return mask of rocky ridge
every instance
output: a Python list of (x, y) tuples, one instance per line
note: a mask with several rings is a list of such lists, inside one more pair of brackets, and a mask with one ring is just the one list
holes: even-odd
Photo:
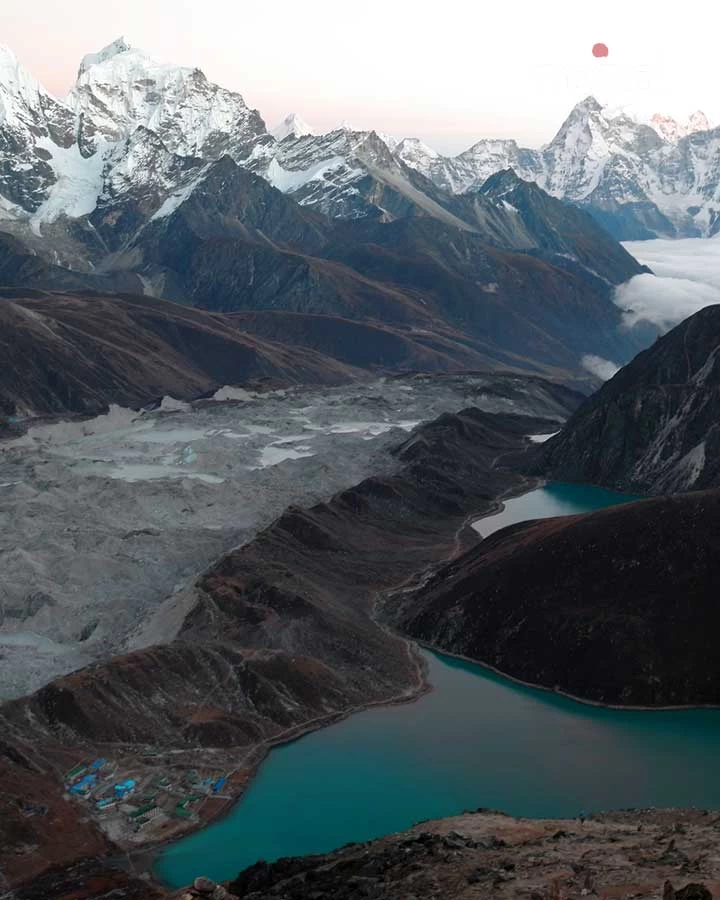
[(712, 663), (711, 638), (718, 620), (714, 589), (720, 575), (717, 550), (720, 519), (720, 491), (708, 491), (640, 501), (587, 514), (519, 524), (497, 532), (440, 571), (418, 591), (410, 595), (389, 596), (384, 606), (385, 615), (400, 631), (425, 644), (483, 663), (518, 680), (602, 704), (650, 707), (659, 706), (720, 705), (720, 673)]
[(627, 491), (658, 494), (720, 486), (718, 417), (720, 410), (720, 305), (704, 309), (684, 321), (625, 366), (575, 413), (564, 429), (543, 448), (539, 469), (555, 479), (598, 484)]

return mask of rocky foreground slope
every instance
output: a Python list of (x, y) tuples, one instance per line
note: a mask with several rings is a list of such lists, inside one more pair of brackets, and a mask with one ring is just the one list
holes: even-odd
[(385, 607), (391, 620), (404, 633), (428, 645), (481, 662), (517, 679), (604, 704), (652, 706), (720, 704), (720, 667), (716, 666), (712, 640), (720, 621), (716, 592), (720, 579), (720, 491), (711, 491), (651, 499), (587, 514), (519, 524), (497, 532), (439, 571), (427, 585), (413, 595), (389, 598)]
[(584, 821), (515, 819), (490, 811), (480, 810), (445, 819), (421, 823), (408, 831), (360, 844), (353, 844), (332, 853), (255, 864), (226, 885), (215, 885), (200, 875), (192, 886), (171, 894), (139, 878), (90, 859), (63, 870), (53, 870), (29, 887), (21, 887), (13, 894), (19, 900), (99, 900), (112, 897), (121, 900), (307, 900), (513, 900), (578, 900), (582, 897), (646, 900), (710, 900), (720, 894), (720, 861), (716, 850), (720, 818), (709, 811), (645, 810), (598, 814)]
[(579, 408), (559, 435), (545, 445), (537, 469), (554, 479), (598, 484), (627, 491), (658, 494), (720, 486), (720, 305), (704, 309), (687, 319), (639, 355)]
[(259, 864), (240, 874), (227, 888), (241, 900), (306, 900), (359, 900), (364, 897), (379, 900), (473, 900), (477, 898), (545, 900), (574, 900), (585, 896), (642, 900), (708, 900), (720, 890), (720, 864), (716, 852), (718, 817), (708, 812), (638, 811), (603, 814), (581, 823), (576, 820), (517, 820), (485, 810), (418, 825), (409, 831), (366, 844), (354, 845), (323, 856), (284, 860), (271, 865)]

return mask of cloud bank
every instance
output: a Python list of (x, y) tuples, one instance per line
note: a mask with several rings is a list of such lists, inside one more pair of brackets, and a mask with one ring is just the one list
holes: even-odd
[(625, 246), (632, 255), (652, 269), (655, 275), (646, 274), (638, 275), (616, 289), (614, 301), (623, 311), (624, 322), (630, 327), (641, 321), (648, 321), (666, 330), (708, 305), (720, 304), (720, 237), (710, 239), (658, 240), (639, 242), (626, 242)]
[(593, 354), (587, 354), (582, 357), (581, 362), (582, 366), (589, 372), (603, 381), (609, 380), (618, 372), (620, 367), (611, 361)]

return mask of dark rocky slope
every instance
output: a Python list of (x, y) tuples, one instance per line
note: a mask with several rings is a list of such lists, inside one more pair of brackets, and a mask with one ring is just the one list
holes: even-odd
[(114, 273), (137, 272), (157, 295), (219, 311), (267, 310), (340, 316), (450, 337), (456, 345), (464, 345), (501, 365), (580, 371), (580, 356), (592, 352), (607, 358), (626, 360), (646, 344), (647, 334), (620, 329), (620, 311), (612, 302), (611, 289), (644, 269), (586, 215), (549, 198), (540, 198), (524, 222), (498, 202), (479, 196), (464, 210), (473, 225), (431, 216), (410, 216), (394, 221), (330, 222), (224, 158), (210, 167), (176, 207), (147, 223), (109, 265)]
[(515, 244), (504, 245), (531, 252), (550, 260), (561, 267), (574, 262), (591, 274), (613, 283), (626, 280), (638, 273), (638, 263), (619, 242), (601, 227), (589, 212), (564, 202), (549, 194), (534, 183), (519, 178), (511, 168), (494, 173), (477, 191), (471, 191), (458, 198), (458, 203), (464, 202), (470, 206), (468, 217), (477, 211), (478, 201), (483, 198), (511, 212), (517, 221)]
[(23, 884), (12, 892), (12, 900), (167, 900), (170, 896), (166, 890), (146, 878), (133, 875), (116, 865), (111, 865), (97, 858), (85, 858), (70, 865), (53, 867), (47, 873), (29, 883)]
[(720, 486), (720, 305), (703, 309), (679, 325), (638, 356), (583, 404), (559, 435), (544, 445), (538, 469), (555, 479), (594, 483), (631, 491), (662, 493)]
[(322, 314), (287, 312), (276, 310), (259, 310), (229, 314), (229, 318), (242, 330), (261, 338), (293, 346), (306, 347), (337, 359), (346, 364), (370, 369), (385, 370), (401, 369), (428, 372), (446, 371), (451, 372), (496, 368), (500, 368), (496, 353), (469, 346), (464, 335), (450, 330), (427, 334), (421, 330), (393, 328), (378, 321), (364, 321)]
[(242, 333), (235, 323), (218, 316), (150, 298), (128, 295), (66, 294), (0, 289), (0, 354), (4, 362), (0, 378), (0, 409), (24, 415), (67, 412), (92, 413), (105, 409), (110, 402), (131, 406), (142, 405), (168, 394), (180, 398), (195, 397), (226, 384), (237, 384), (264, 377), (287, 383), (338, 384), (360, 376), (359, 370), (310, 349), (289, 347)]
[(715, 630), (720, 624), (717, 587), (720, 582), (720, 491), (710, 491), (642, 501), (585, 515), (544, 520), (509, 527), (493, 535), (437, 573), (427, 585), (413, 595), (386, 602), (386, 613), (404, 633), (438, 648), (480, 661), (516, 678), (601, 703), (642, 706), (720, 704), (720, 669), (714, 649)]
[(379, 900), (517, 900), (577, 900), (585, 896), (647, 900), (710, 900), (720, 892), (720, 870), (714, 850), (717, 838), (717, 816), (706, 812), (641, 810), (597, 815), (582, 824), (576, 820), (522, 820), (480, 810), (447, 819), (422, 823), (408, 831), (363, 844), (351, 845), (329, 854), (280, 860), (270, 865), (260, 863), (241, 873), (227, 888), (241, 900), (363, 900), (370, 897)]
[[(612, 301), (612, 288), (644, 269), (587, 216), (506, 173), (494, 192), (461, 199), (447, 195), (431, 202), (431, 212), (385, 221), (383, 217), (351, 221), (332, 220), (290, 198), (225, 156), (211, 164), (187, 160), (175, 191), (158, 210), (148, 197), (138, 207), (129, 195), (85, 219), (64, 221), (62, 247), (49, 231), (44, 242), (26, 235), (27, 246), (11, 236), (0, 235), (0, 285), (40, 289), (143, 293), (220, 312), (266, 310), (341, 317), (405, 331), (409, 340), (423, 334), (426, 344), (436, 340), (455, 368), (514, 367), (539, 374), (589, 379), (580, 359), (587, 352), (623, 362), (648, 343), (647, 331), (619, 329), (621, 313)], [(55, 264), (57, 259), (72, 259), (72, 269)], [(444, 193), (427, 181), (425, 187), (432, 195)], [(517, 208), (501, 195), (509, 189)], [(432, 201), (407, 181), (412, 191)], [(410, 179), (425, 181), (417, 172)]]
[(67, 290), (128, 291), (142, 294), (143, 285), (139, 275), (126, 271), (119, 271), (112, 274), (96, 274), (83, 270), (74, 270), (50, 263), (46, 258), (25, 242), (11, 235), (0, 232), (0, 286), (51, 291)]
[(70, 412), (91, 414), (104, 410), (110, 402), (134, 407), (152, 402), (166, 394), (182, 399), (198, 397), (226, 384), (270, 382), (276, 385), (304, 384), (337, 384), (365, 377), (365, 371), (402, 372), (451, 372), (510, 367), (519, 362), (509, 355), (502, 363), (496, 350), (468, 346), (462, 334), (448, 329), (432, 334), (336, 316), (272, 311), (222, 315), (137, 295), (98, 294), (94, 292), (45, 292), (0, 287), (0, 348), (5, 364), (0, 374), (0, 414), (40, 415)]
[[(74, 858), (63, 833), (56, 829), (36, 835), (33, 843), (43, 850), (29, 861), (22, 834), (26, 824), (16, 800), (30, 791), (51, 793), (69, 826), (84, 821), (84, 809), (62, 799), (61, 776), (79, 757), (108, 754), (136, 772), (159, 765), (177, 772), (220, 762), (224, 771), (235, 769), (234, 790), (240, 790), (270, 745), (367, 704), (409, 698), (423, 686), (418, 662), (405, 640), (376, 624), (372, 611), (377, 592), (399, 584), (451, 556), (474, 536), (463, 528), (468, 513), (490, 509), (499, 493), (520, 488), (525, 479), (501, 463), (523, 454), (530, 442), (524, 435), (557, 427), (557, 421), (468, 411), (419, 428), (398, 450), (397, 474), (372, 478), (308, 510), (290, 509), (266, 531), (218, 563), (201, 578), (169, 644), (141, 650), (54, 681), (33, 696), (0, 707), (0, 723), (11, 752), (0, 775), (0, 810), (11, 838), (0, 861), (11, 881), (42, 872), (49, 861)], [(507, 378), (504, 390), (535, 398), (538, 408), (561, 418), (578, 399), (574, 394), (540, 381)], [(12, 755), (22, 746), (34, 746), (35, 769), (28, 771)], [(161, 754), (148, 762), (139, 757), (139, 747)]]
[[(415, 300), (423, 317), (465, 333), (467, 343), (493, 349), (519, 361), (523, 359), (578, 370), (581, 356), (589, 352), (611, 359), (628, 359), (647, 344), (648, 335), (642, 331), (621, 329), (621, 313), (612, 301), (612, 285), (576, 263), (550, 261), (518, 249), (497, 247), (486, 242), (481, 235), (459, 231), (433, 219), (408, 219), (386, 224), (359, 223), (353, 229), (353, 239), (333, 244), (325, 253), (379, 282), (390, 283)], [(616, 272), (617, 283), (641, 270), (631, 257)]]

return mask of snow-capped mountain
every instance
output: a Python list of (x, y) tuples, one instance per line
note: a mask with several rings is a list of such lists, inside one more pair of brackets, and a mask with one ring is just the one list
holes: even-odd
[(121, 38), (97, 54), (91, 54), (83, 59), (76, 84), (64, 101), (76, 116), (78, 144), (85, 151), (98, 149), (104, 143), (126, 139), (140, 126), (159, 134), (169, 151), (183, 156), (216, 157), (219, 149), (236, 154), (266, 131), (264, 122), (257, 111), (249, 109), (241, 96), (211, 83), (200, 70), (161, 63), (132, 47)]
[[(227, 154), (236, 159), (247, 157), (258, 137), (266, 135), (265, 125), (258, 112), (249, 108), (241, 96), (211, 83), (199, 70), (159, 63), (120, 38), (98, 53), (87, 55), (81, 62), (76, 83), (64, 101), (53, 97), (17, 62), (10, 50), (0, 49), (0, 218), (5, 229), (33, 238), (53, 238), (52, 255), (69, 264), (76, 264), (78, 239), (84, 251), (101, 255), (121, 244), (125, 230), (137, 227), (157, 210), (170, 195), (191, 181), (199, 166)], [(82, 220), (92, 216), (91, 227), (63, 226), (69, 220)], [(43, 242), (35, 242), (41, 252), (48, 249)]]
[(19, 210), (36, 211), (46, 199), (48, 189), (56, 180), (53, 164), (53, 153), (67, 151), (74, 144), (74, 119), (71, 111), (50, 95), (17, 61), (11, 50), (0, 45), (0, 219), (12, 217)]
[(442, 156), (417, 139), (405, 139), (398, 146), (395, 154), (408, 165), (419, 170), (440, 187), (453, 193), (461, 193), (479, 188), (487, 178), (499, 171), (512, 168), (522, 179), (540, 181), (544, 173), (541, 154), (537, 151), (520, 148), (514, 140), (481, 140), (459, 155), (451, 158)]
[(309, 135), (316, 135), (315, 129), (311, 126), (300, 116), (296, 113), (291, 113), (269, 132), (278, 141), (282, 141), (288, 137), (297, 138)]
[[(0, 213), (7, 229), (24, 229), (36, 238), (53, 239), (53, 251), (64, 263), (77, 265), (77, 253), (88, 253), (97, 262), (106, 252), (116, 252), (133, 233), (195, 181), (202, 166), (227, 155), (297, 201), (330, 216), (349, 219), (367, 216), (386, 220), (410, 214), (431, 214), (467, 228), (447, 210), (453, 203), (434, 184), (392, 154), (389, 144), (374, 132), (353, 130), (349, 124), (320, 136), (296, 114), (290, 115), (270, 134), (258, 112), (247, 107), (242, 97), (209, 82), (199, 70), (160, 63), (119, 38), (98, 53), (87, 55), (81, 63), (76, 84), (62, 102), (50, 96), (6, 53), (0, 73), (4, 114), (0, 126), (0, 172), (6, 176), (0, 183)], [(47, 249), (47, 242), (37, 241), (38, 249)]]
[(645, 238), (657, 235), (676, 236), (697, 236), (714, 234), (720, 227), (720, 129), (701, 131), (671, 141), (663, 138), (654, 128), (636, 121), (624, 113), (614, 114), (604, 109), (592, 97), (575, 107), (555, 138), (542, 152), (546, 176), (542, 185), (553, 195), (585, 206), (617, 236)]
[(665, 117), (655, 117), (650, 125), (635, 120), (629, 114), (605, 109), (595, 98), (589, 97), (576, 105), (551, 142), (539, 150), (523, 148), (511, 140), (483, 140), (456, 157), (443, 157), (415, 140), (405, 140), (397, 147), (396, 156), (431, 179), (439, 187), (455, 193), (478, 190), (492, 173), (511, 167), (522, 179), (534, 181), (554, 196), (587, 208), (615, 236), (622, 239), (641, 239), (656, 236), (706, 236), (720, 232), (720, 128), (710, 129), (703, 113), (696, 113), (682, 126)]
[(241, 96), (210, 82), (198, 69), (160, 63), (120, 39), (81, 60), (76, 84), (64, 100), (53, 98), (17, 61), (9, 50), (0, 48), (0, 222), (61, 262), (76, 264), (78, 256), (88, 253), (91, 265), (119, 249), (166, 204), (190, 188), (206, 165), (227, 156), (302, 204), (335, 218), (387, 220), (425, 214), (464, 229), (483, 229), (494, 216), (484, 206), (477, 215), (457, 195), (477, 193), (489, 177), (508, 168), (556, 197), (585, 207), (618, 238), (639, 238), (660, 235), (705, 235), (720, 232), (720, 129), (708, 129), (705, 117), (697, 112), (684, 125), (657, 115), (649, 125), (605, 109), (591, 96), (576, 106), (549, 145), (539, 149), (522, 148), (513, 140), (482, 140), (455, 157), (443, 156), (416, 139), (397, 140), (391, 136), (344, 126), (320, 136), (295, 113), (269, 133), (259, 113), (249, 108)]
[[(442, 195), (435, 185), (391, 153), (386, 143), (374, 132), (352, 130), (347, 126), (323, 135), (306, 135), (277, 142), (269, 136), (258, 140), (251, 155), (241, 163), (301, 204), (312, 207), (333, 218), (354, 219), (367, 216), (387, 220), (418, 213), (434, 215), (447, 219), (452, 218), (446, 207), (452, 206), (452, 197)], [(464, 227), (462, 222), (455, 220), (455, 224)]]

